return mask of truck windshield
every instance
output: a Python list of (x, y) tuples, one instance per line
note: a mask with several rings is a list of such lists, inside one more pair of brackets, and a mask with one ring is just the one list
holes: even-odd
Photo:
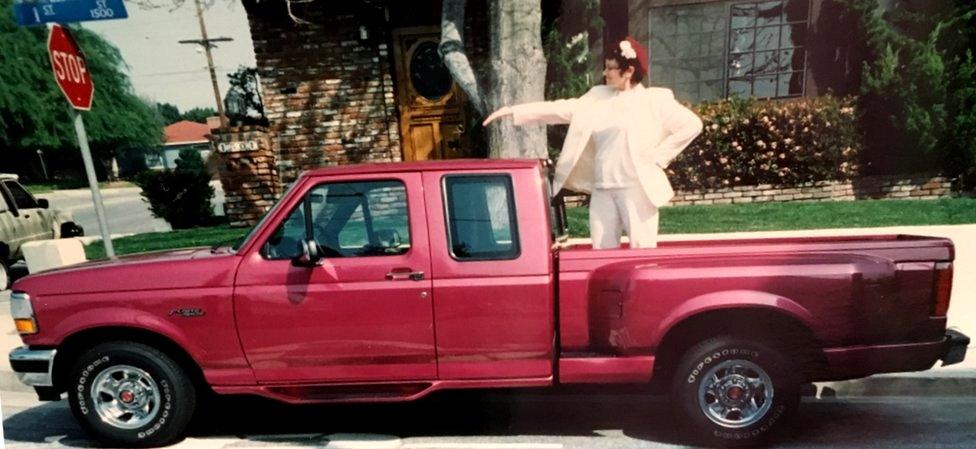
[(292, 183), (280, 197), (273, 207), (267, 211), (265, 213), (255, 226), (250, 229), (247, 234), (238, 240), (232, 245), (231, 249), (236, 252), (248, 242), (255, 237), (257, 230), (262, 228), (265, 223), (278, 209), (282, 207), (283, 202), (282, 199), (288, 197), (292, 190), (293, 190), (300, 184), (301, 178)]

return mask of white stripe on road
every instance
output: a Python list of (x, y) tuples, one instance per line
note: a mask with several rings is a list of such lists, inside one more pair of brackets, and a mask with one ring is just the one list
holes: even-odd
[(411, 443), (402, 445), (402, 449), (562, 449), (564, 444), (556, 443)]

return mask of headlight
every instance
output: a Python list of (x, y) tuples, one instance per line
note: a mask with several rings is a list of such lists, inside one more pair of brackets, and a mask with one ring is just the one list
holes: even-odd
[(11, 315), (14, 320), (17, 331), (22, 335), (36, 334), (38, 331), (36, 322), (29, 295), (23, 292), (13, 292), (10, 297)]

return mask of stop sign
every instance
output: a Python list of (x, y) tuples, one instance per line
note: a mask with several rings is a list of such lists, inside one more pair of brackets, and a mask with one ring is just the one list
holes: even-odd
[(58, 24), (54, 24), (51, 29), (48, 42), (49, 55), (56, 82), (67, 99), (75, 109), (84, 110), (90, 110), (94, 89), (94, 85), (81, 50), (67, 29)]

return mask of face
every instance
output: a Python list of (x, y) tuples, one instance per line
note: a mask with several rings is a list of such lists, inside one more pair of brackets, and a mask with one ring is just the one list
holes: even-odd
[(631, 86), (631, 78), (634, 72), (633, 68), (629, 67), (625, 70), (621, 70), (616, 60), (611, 59), (606, 59), (603, 74), (606, 85), (611, 86), (619, 90), (628, 90)]

